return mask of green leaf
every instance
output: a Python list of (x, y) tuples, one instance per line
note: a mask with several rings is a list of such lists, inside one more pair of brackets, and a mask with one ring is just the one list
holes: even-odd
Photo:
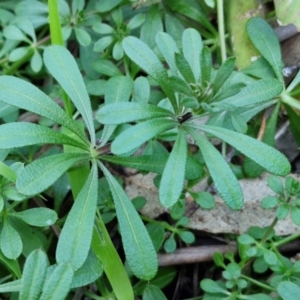
[(9, 25), (5, 27), (3, 33), (4, 37), (8, 38), (7, 39), (19, 41), (29, 41), (27, 37), (24, 34), (17, 26), (13, 25)]
[(212, 144), (203, 137), (191, 130), (190, 132), (198, 145), (200, 149), (211, 176), (218, 191), (225, 202), (230, 208), (237, 210), (243, 208), (243, 194), (240, 186), (230, 167), (229, 166), (221, 155)]
[(267, 78), (256, 81), (242, 89), (239, 93), (232, 96), (226, 99), (221, 102), (228, 103), (237, 107), (241, 107), (248, 106), (256, 104), (260, 104), (260, 103), (265, 101), (270, 100), (278, 95), (282, 92), (283, 86), (277, 79), (271, 78)]
[(22, 251), (22, 242), (19, 234), (10, 224), (8, 220), (7, 220), (3, 222), (3, 225), (2, 230), (0, 236), (0, 246), (3, 253), (7, 258), (12, 259), (17, 259), (20, 255)]
[(193, 28), (188, 28), (183, 32), (182, 39), (182, 43), (183, 53), (185, 58), (189, 64), (193, 72), (193, 73), (197, 83), (198, 82), (201, 75), (200, 62), (200, 56), (202, 51), (203, 43), (202, 45), (202, 40), (200, 34)]
[(176, 111), (178, 110), (176, 98), (172, 88), (169, 82), (167, 73), (162, 64), (158, 58), (155, 54), (145, 43), (140, 40), (136, 38), (131, 36), (132, 37), (126, 37), (123, 41), (123, 47), (125, 52), (129, 57), (133, 61), (155, 79), (171, 102), (174, 109)]
[(113, 41), (113, 37), (111, 36), (107, 36), (102, 38), (100, 38), (94, 45), (94, 49), (92, 49), (96, 52), (101, 52), (105, 50)]
[(278, 79), (283, 83), (283, 75), (282, 73), (283, 65), (281, 57), (281, 51), (278, 39), (275, 33), (268, 23), (264, 19), (256, 17), (257, 18), (251, 18), (247, 23), (246, 27), (247, 33), (251, 41), (257, 49), (269, 63), (273, 69)]
[(201, 65), (201, 82), (202, 86), (206, 86), (208, 82), (211, 82), (212, 63), (212, 58), (211, 53), (208, 47), (205, 47), (202, 49), (200, 61)]
[(282, 300), (298, 300), (299, 298), (300, 291), (300, 287), (294, 283), (289, 281), (283, 281), (281, 282), (280, 282), (277, 288), (277, 291), (279, 295), (284, 299)]
[(74, 273), (71, 264), (66, 262), (67, 263), (62, 263), (57, 265), (55, 268), (51, 273), (51, 275), (47, 278), (43, 287), (43, 291), (41, 296), (38, 300), (64, 300), (68, 294), (69, 292), (73, 277)]
[(280, 199), (278, 197), (272, 196), (267, 196), (263, 198), (261, 202), (261, 206), (266, 209), (272, 208), (276, 206), (280, 203)]
[(277, 176), (271, 175), (267, 177), (267, 184), (269, 187), (271, 189), (276, 193), (282, 196), (284, 195), (284, 187), (282, 182)]
[(227, 294), (227, 290), (224, 289), (220, 286), (214, 281), (210, 279), (205, 279), (201, 281), (200, 284), (201, 289), (205, 291), (205, 292), (212, 293), (216, 293)]
[(111, 10), (117, 6), (118, 4), (122, 2), (122, 0), (102, 0), (102, 1), (97, 3), (96, 6), (97, 11), (101, 12), (101, 13), (110, 11)]
[(299, 148), (300, 146), (300, 132), (299, 121), (300, 119), (298, 114), (289, 106), (285, 104), (284, 103), (284, 107), (288, 115), (288, 116), (290, 123), (290, 129), (296, 142), (298, 146)]
[(278, 219), (285, 219), (289, 213), (290, 209), (289, 205), (286, 203), (285, 203), (281, 205), (277, 208), (276, 213), (276, 215)]
[(91, 248), (85, 261), (81, 267), (74, 273), (73, 282), (72, 280), (71, 288), (75, 288), (84, 286), (92, 283), (96, 280), (102, 275), (103, 271), (103, 267), (104, 267), (100, 260), (99, 261), (97, 257), (95, 254)]
[(148, 102), (150, 95), (150, 86), (148, 81), (145, 77), (141, 76), (139, 77), (137, 77), (134, 82), (134, 96), (132, 100), (133, 102), (137, 102), (141, 104), (145, 104)]
[(291, 207), (291, 218), (294, 223), (299, 226), (300, 224), (300, 209), (297, 207)]
[(43, 61), (41, 55), (38, 50), (35, 50), (33, 55), (30, 61), (30, 65), (32, 69), (35, 73), (39, 72), (42, 68), (43, 64)]
[(157, 271), (158, 265), (156, 253), (147, 231), (136, 210), (122, 188), (102, 163), (100, 163), (100, 167), (106, 177), (112, 193), (115, 205), (125, 254), (129, 265), (134, 274), (139, 278), (145, 280), (149, 280), (154, 277)]
[(123, 132), (114, 140), (112, 144), (111, 149), (114, 154), (122, 154), (127, 153), (132, 150), (140, 146), (145, 142), (156, 136), (161, 133), (170, 129), (176, 126), (177, 121), (169, 119), (163, 118), (154, 119), (148, 120), (131, 127)]
[(91, 42), (91, 37), (85, 29), (77, 27), (74, 27), (75, 34), (78, 41), (80, 45), (87, 47)]
[(80, 162), (88, 160), (91, 156), (89, 154), (79, 153), (62, 153), (54, 155), (47, 156), (33, 162), (20, 171), (18, 175), (16, 184), (18, 191), (26, 195), (32, 195), (37, 194), (45, 190), (52, 184), (66, 171), (72, 166)]
[(85, 122), (89, 132), (92, 144), (95, 144), (95, 132), (93, 120), (93, 115), (91, 105), (87, 91), (80, 72), (74, 58), (68, 50), (64, 47), (57, 45), (53, 45), (46, 48), (44, 52), (44, 62), (49, 71), (52, 75), (60, 84), (64, 90), (72, 100), (80, 114), (81, 114)]
[(21, 219), (28, 224), (34, 226), (41, 226), (41, 227), (53, 225), (56, 221), (58, 217), (55, 211), (51, 209), (43, 207), (38, 207), (40, 208), (36, 208), (28, 209), (23, 211), (10, 213), (10, 216), (13, 216), (17, 218)]
[(190, 86), (181, 78), (176, 76), (172, 76), (170, 77), (169, 78), (170, 82), (172, 85), (175, 91), (179, 92), (188, 96), (193, 97), (194, 95), (194, 94)]
[(164, 245), (164, 249), (167, 253), (171, 253), (175, 251), (177, 246), (176, 243), (174, 236), (175, 235), (171, 235), (165, 242)]
[(37, 144), (66, 144), (85, 149), (89, 149), (86, 144), (85, 144), (79, 140), (76, 140), (50, 128), (31, 123), (25, 122), (20, 122), (16, 123), (12, 122), (0, 126), (0, 148), (3, 149), (15, 148)]
[(198, 126), (198, 128), (223, 140), (253, 160), (264, 168), (271, 173), (273, 173), (280, 176), (284, 176), (290, 173), (291, 167), (289, 162), (285, 156), (278, 151), (271, 147), (255, 139), (245, 135), (226, 129), (218, 127), (203, 125)]
[(31, 49), (29, 48), (31, 47), (28, 46), (24, 47), (19, 47), (12, 50), (9, 55), (9, 61), (14, 62), (18, 61), (19, 60), (29, 53)]
[(145, 15), (143, 14), (137, 14), (133, 16), (130, 20), (127, 25), (128, 29), (132, 30), (142, 25), (142, 24), (145, 20)]
[(146, 15), (146, 19), (141, 28), (140, 33), (140, 39), (152, 49), (154, 49), (156, 45), (155, 44), (155, 40), (157, 33), (164, 31), (162, 19), (159, 5), (154, 3), (155, 4), (150, 5), (150, 9), (148, 10)]
[(120, 124), (140, 120), (158, 118), (171, 117), (173, 116), (172, 112), (166, 109), (150, 104), (142, 104), (134, 102), (123, 102), (117, 103), (107, 104), (100, 108), (100, 109), (97, 113), (96, 117), (99, 122), (103, 124)]
[(178, 74), (177, 68), (175, 62), (174, 53), (179, 53), (178, 47), (177, 46), (173, 38), (168, 34), (164, 32), (159, 32), (156, 36), (156, 42), (157, 44), (159, 49), (166, 60), (171, 70), (172, 74), (173, 75), (177, 76)]
[(179, 234), (180, 237), (183, 242), (190, 244), (194, 243), (195, 239), (195, 235), (192, 232), (188, 231), (181, 231)]
[(217, 94), (220, 89), (222, 86), (232, 73), (234, 69), (235, 63), (235, 58), (231, 57), (233, 58), (228, 58), (221, 66), (218, 70), (214, 80), (213, 86), (214, 94)]
[(4, 283), (0, 285), (0, 293), (18, 292), (21, 290), (21, 281), (20, 279), (9, 282), (5, 283)]
[(64, 126), (73, 132), (80, 137), (83, 141), (87, 143), (87, 140), (84, 134), (82, 134), (75, 122), (53, 101), (45, 94), (33, 85), (23, 80), (10, 76), (1, 76), (0, 79), (0, 101), (16, 106), (23, 109), (40, 115), (50, 119), (55, 122)]
[(8, 166), (1, 161), (0, 162), (0, 175), (4, 177), (13, 182), (15, 182), (17, 177), (16, 173)]
[(148, 284), (144, 290), (143, 293), (142, 300), (167, 300), (166, 296), (164, 294), (161, 290), (161, 289), (154, 285)]
[(183, 55), (179, 53), (175, 53), (175, 59), (176, 65), (179, 71), (184, 78), (187, 83), (196, 83), (196, 81), (194, 75), (190, 66), (188, 62)]
[(74, 270), (79, 269), (87, 258), (91, 243), (94, 220), (96, 209), (98, 184), (96, 164), (93, 164), (90, 174), (78, 196), (67, 218), (59, 238), (56, 253), (56, 259), (58, 263), (70, 262)]
[(202, 191), (204, 192), (192, 193), (191, 194), (197, 204), (203, 209), (212, 209), (215, 205), (215, 199), (210, 193), (206, 192)]
[(179, 130), (179, 132), (174, 145), (171, 153), (169, 157), (161, 178), (160, 185), (159, 194), (159, 198), (162, 205), (166, 207), (170, 207), (176, 203), (179, 198), (183, 188), (184, 182), (184, 178), (185, 170), (187, 155), (187, 149), (186, 134), (184, 130)]
[(102, 58), (100, 59), (95, 60), (97, 61), (93, 61), (93, 66), (92, 64), (93, 69), (101, 74), (106, 75), (110, 77), (122, 75), (122, 74), (118, 68), (114, 63), (107, 59)]
[(22, 277), (21, 291), (20, 292), (19, 300), (27, 300), (29, 299), (34, 300), (38, 299), (40, 293), (45, 279), (48, 263), (47, 257), (45, 253), (41, 250), (34, 250), (27, 258), (24, 267)]

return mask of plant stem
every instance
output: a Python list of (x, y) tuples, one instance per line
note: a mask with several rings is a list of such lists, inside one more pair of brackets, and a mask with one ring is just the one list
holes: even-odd
[(224, 11), (223, 0), (217, 0), (217, 8), (218, 24), (218, 28), (220, 44), (221, 58), (223, 63), (226, 59), (226, 51), (225, 34), (224, 15)]
[(59, 14), (58, 4), (57, 0), (48, 0), (49, 16), (50, 27), (51, 37), (51, 43), (53, 44), (57, 44), (63, 46), (63, 42), (61, 26)]
[(275, 289), (268, 285), (261, 283), (261, 282), (254, 279), (245, 275), (241, 274), (241, 277), (250, 282), (266, 290), (273, 292), (275, 291)]
[(296, 233), (291, 235), (287, 237), (282, 239), (279, 241), (273, 243), (273, 246), (276, 247), (276, 248), (288, 243), (300, 237), (300, 232), (298, 232)]

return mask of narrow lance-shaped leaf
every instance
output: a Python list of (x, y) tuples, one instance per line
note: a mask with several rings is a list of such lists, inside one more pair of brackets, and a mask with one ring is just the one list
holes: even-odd
[(185, 58), (188, 62), (193, 72), (193, 73), (197, 83), (198, 82), (201, 75), (200, 62), (200, 56), (202, 49), (203, 46), (202, 41), (200, 34), (196, 30), (192, 28), (188, 28), (183, 32), (182, 39), (182, 43), (183, 53)]
[(235, 62), (235, 58), (228, 58), (221, 66), (218, 70), (213, 84), (213, 89), (215, 94), (219, 91), (222, 86), (232, 73), (234, 69)]
[(264, 19), (256, 17), (257, 18), (252, 18), (247, 22), (246, 29), (249, 37), (251, 41), (257, 49), (269, 63), (274, 71), (278, 79), (283, 83), (283, 75), (282, 73), (283, 65), (281, 57), (281, 52), (279, 42), (275, 33), (268, 23)]
[(173, 38), (168, 34), (164, 32), (159, 32), (156, 36), (156, 42), (158, 46), (159, 49), (163, 55), (167, 62), (171, 70), (172, 74), (173, 75), (177, 76), (178, 74), (177, 68), (175, 62), (174, 53), (179, 53), (179, 51), (177, 46)]
[(106, 124), (120, 124), (139, 120), (148, 119), (167, 117), (173, 116), (172, 112), (163, 108), (154, 105), (148, 104), (143, 104), (132, 102), (122, 102), (120, 103), (114, 103), (105, 105), (99, 109), (96, 116), (97, 120), (101, 123)]
[(122, 44), (125, 52), (131, 60), (135, 62), (139, 66), (144, 69), (147, 73), (155, 79), (167, 96), (171, 102), (175, 112), (178, 110), (177, 99), (176, 101), (175, 95), (172, 88), (169, 83), (167, 73), (163, 66), (155, 54), (145, 43), (140, 40), (136, 38), (131, 36), (124, 39)]
[(202, 50), (201, 57), (201, 73), (202, 71), (201, 78), (201, 82), (203, 86), (207, 85), (208, 84), (206, 83), (211, 81), (212, 62), (212, 56), (210, 51), (208, 47), (204, 47)]
[[(107, 82), (105, 90), (105, 104), (111, 104), (115, 103), (128, 102), (131, 94), (133, 84), (132, 79), (124, 76), (116, 76), (111, 78), (107, 81)], [(115, 130), (117, 126), (116, 127), (115, 123), (109, 125), (105, 125), (101, 136), (101, 146), (106, 144), (109, 139)]]
[(48, 263), (47, 257), (45, 253), (41, 250), (34, 250), (27, 258), (24, 267), (22, 277), (22, 281), (20, 294), (19, 299), (22, 300), (26, 300), (30, 299), (32, 300), (39, 299), (39, 295), (42, 289), (43, 284), (45, 279)]
[(74, 203), (65, 223), (59, 238), (56, 254), (57, 263), (70, 262), (74, 270), (79, 269), (87, 258), (91, 243), (94, 220), (96, 209), (98, 183), (97, 172), (97, 168), (96, 164), (93, 164), (90, 174)]
[(65, 300), (70, 290), (71, 285), (74, 274), (74, 272), (70, 263), (61, 263), (63, 264), (58, 264), (52, 272), (51, 274), (46, 280), (44, 285), (42, 294), (39, 300)]
[(216, 187), (219, 193), (227, 205), (231, 208), (237, 210), (243, 208), (243, 194), (240, 186), (237, 180), (229, 166), (226, 162), (222, 156), (210, 142), (205, 138), (201, 136), (193, 130), (188, 130), (192, 135), (198, 145), (200, 149), (208, 169)]
[(66, 144), (85, 149), (88, 149), (88, 146), (84, 143), (80, 141), (76, 140), (57, 131), (51, 129), (47, 127), (31, 123), (25, 122), (20, 122), (16, 123), (10, 123), (4, 124), (0, 126), (0, 149), (6, 149), (27, 146), (37, 144)]
[(176, 125), (176, 121), (174, 120), (163, 118), (153, 119), (143, 122), (131, 127), (123, 132), (114, 140), (112, 144), (111, 149), (114, 154), (122, 154), (127, 153), (132, 150), (140, 146), (145, 142), (158, 135), (159, 134), (172, 128)]
[(184, 180), (185, 169), (187, 156), (187, 144), (185, 135), (185, 131), (181, 129), (178, 133), (175, 143), (166, 165), (160, 182), (159, 195), (160, 201), (165, 207), (169, 207), (176, 203), (179, 198), (183, 188)]
[(224, 103), (228, 103), (237, 107), (249, 106), (269, 100), (270, 100), (280, 94), (283, 88), (282, 84), (276, 79), (272, 78), (268, 78), (259, 80), (249, 85), (244, 88), (237, 94), (226, 99), (222, 100), (221, 105), (224, 100)]
[(280, 176), (284, 176), (290, 173), (291, 168), (290, 164), (288, 160), (285, 156), (275, 149), (251, 137), (223, 128), (205, 125), (200, 125), (196, 127), (225, 141), (244, 154), (253, 160), (268, 171), (272, 173)]
[(19, 192), (26, 195), (32, 195), (37, 194), (45, 190), (52, 184), (66, 171), (72, 166), (80, 162), (85, 161), (90, 159), (90, 155), (81, 153), (62, 153), (54, 155), (48, 156), (37, 160), (33, 162), (20, 171), (18, 175), (16, 185)]
[(154, 247), (146, 229), (137, 212), (122, 188), (102, 163), (100, 163), (100, 167), (106, 178), (110, 187), (114, 201), (121, 234), (125, 254), (129, 265), (134, 274), (139, 278), (145, 280), (149, 280), (153, 278), (157, 271), (158, 265), (156, 253)]
[(10, 76), (0, 76), (0, 101), (10, 104), (31, 112), (38, 114), (54, 121), (55, 122), (64, 126), (79, 136), (80, 136), (83, 141), (87, 143), (87, 138), (80, 131), (74, 120), (69, 117), (59, 106), (44, 93), (37, 88), (33, 85), (23, 80)]
[(74, 59), (68, 50), (64, 47), (57, 45), (53, 45), (46, 48), (44, 52), (44, 62), (49, 71), (60, 84), (65, 91), (69, 96), (82, 116), (87, 126), (90, 136), (92, 144), (95, 144), (95, 134), (91, 104), (89, 98), (82, 76), (79, 71), (78, 67)]

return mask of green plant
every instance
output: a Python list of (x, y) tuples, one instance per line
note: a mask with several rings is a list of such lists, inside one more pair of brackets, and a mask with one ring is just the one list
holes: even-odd
[[(0, 289), (2, 293), (19, 292), (19, 299), (64, 299), (73, 290), (94, 282), (103, 299), (130, 299), (141, 296), (145, 299), (167, 299), (160, 289), (168, 285), (177, 274), (174, 268), (158, 269), (157, 252), (162, 248), (167, 252), (174, 252), (180, 243), (192, 244), (195, 239), (194, 233), (186, 228), (189, 220), (186, 216), (185, 197), (188, 193), (202, 209), (211, 209), (216, 205), (214, 197), (207, 191), (194, 192), (194, 185), (207, 177), (212, 189), (216, 189), (229, 207), (235, 210), (243, 208), (243, 194), (236, 177), (237, 169), (253, 176), (265, 170), (283, 177), (290, 172), (290, 164), (282, 154), (273, 148), (275, 131), (280, 106), (282, 102), (288, 113), (296, 139), (298, 134), (297, 123), (299, 118), (293, 108), (299, 108), (295, 98), (299, 76), (285, 89), (283, 81), (282, 64), (278, 43), (266, 22), (256, 17), (248, 22), (248, 35), (263, 57), (244, 71), (235, 71), (235, 58), (226, 58), (226, 49), (222, 1), (217, 1), (218, 31), (206, 15), (214, 6), (214, 1), (205, 1), (206, 5), (194, 0), (184, 2), (176, 0), (150, 3), (145, 1), (63, 1), (49, 0), (50, 35), (47, 35), (47, 6), (39, 1), (27, 0), (25, 4), (40, 8), (30, 12), (26, 20), (26, 6), (20, 2), (15, 9), (12, 4), (0, 4), (0, 25), (4, 28), (3, 47), (0, 51), (2, 74), (0, 78), (0, 116), (4, 122), (0, 126), (0, 259), (11, 275), (4, 277)], [(200, 283), (207, 299), (271, 299), (262, 291), (277, 291), (284, 299), (288, 299), (288, 290), (297, 293), (298, 286), (286, 280), (298, 282), (298, 264), (289, 264), (276, 248), (299, 235), (280, 240), (273, 234), (276, 218), (270, 228), (263, 230), (255, 228), (238, 238), (241, 261), (237, 262), (231, 254), (215, 256), (215, 264), (223, 269), (223, 283), (206, 279)], [(159, 202), (168, 209), (174, 222), (155, 220), (138, 214), (137, 210), (145, 204), (145, 198), (129, 199), (124, 190), (122, 179), (116, 176), (108, 164), (137, 169), (142, 173), (152, 172), (157, 174), (153, 182), (159, 189)], [(277, 218), (284, 218), (290, 211), (293, 220), (298, 223), (298, 183), (287, 178), (284, 186), (276, 176), (268, 179), (270, 188), (279, 195), (263, 199), (262, 204), (265, 208), (277, 207)], [(260, 112), (273, 105), (274, 109), (268, 121), (262, 142), (250, 137), (254, 131), (252, 122)], [(124, 266), (108, 232), (112, 219), (120, 234), (126, 262)], [(269, 268), (275, 275), (272, 284), (267, 284), (262, 280), (252, 280), (247, 272), (252, 264), (255, 272), (261, 274)], [(68, 214), (57, 219), (69, 190), (75, 200)], [(50, 83), (41, 90), (30, 83), (8, 74), (40, 80), (44, 76)], [(17, 121), (20, 112), (24, 111), (39, 115), (38, 124)], [(245, 156), (243, 167), (228, 163), (228, 147), (235, 157)], [(212, 138), (221, 140), (221, 155), (212, 142)], [(72, 54), (63, 46), (66, 41), (75, 48)], [(98, 295), (86, 290), (84, 295), (98, 300)], [(45, 201), (49, 198), (54, 201), (53, 208)], [(197, 144), (197, 151), (192, 150), (191, 144)], [(185, 29), (184, 24), (198, 29)], [(51, 37), (52, 46), (46, 45)], [(65, 110), (59, 106), (61, 99)], [(52, 76), (60, 86), (53, 83)]]

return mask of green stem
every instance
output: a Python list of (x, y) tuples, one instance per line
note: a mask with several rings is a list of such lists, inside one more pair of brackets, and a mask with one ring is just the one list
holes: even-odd
[(133, 300), (134, 296), (132, 286), (128, 277), (127, 273), (119, 256), (112, 242), (98, 210), (97, 217), (95, 221), (95, 224), (92, 241), (92, 248), (97, 257), (103, 264), (104, 271), (109, 281), (118, 300)]
[(53, 44), (57, 44), (63, 46), (63, 42), (61, 26), (59, 14), (58, 4), (57, 0), (48, 0), (49, 16), (50, 27), (51, 37), (51, 43)]
[(300, 232), (298, 232), (296, 233), (291, 235), (278, 241), (273, 243), (273, 246), (277, 248), (294, 240), (299, 238), (300, 236)]
[(19, 68), (21, 66), (28, 61), (32, 56), (34, 52), (34, 51), (31, 47), (27, 54), (22, 57), (22, 58), (11, 65), (11, 67), (10, 67), (3, 72), (4, 75), (11, 75), (16, 73), (16, 72)]
[(218, 24), (218, 28), (220, 43), (221, 57), (223, 63), (226, 59), (226, 51), (225, 34), (224, 17), (224, 13), (223, 0), (217, 0), (217, 8)]
[(300, 101), (299, 101), (292, 97), (288, 94), (284, 92), (280, 95), (280, 97), (282, 102), (287, 104), (292, 107), (297, 109), (300, 110)]
[(250, 282), (266, 290), (273, 292), (275, 291), (275, 289), (268, 285), (261, 283), (261, 282), (254, 279), (245, 275), (241, 274), (241, 277)]
[(176, 227), (172, 227), (172, 226), (165, 222), (157, 221), (145, 216), (141, 216), (143, 215), (140, 216), (142, 220), (147, 221), (149, 223), (158, 224), (162, 226), (166, 229), (170, 231), (171, 232), (175, 233), (179, 233), (180, 232)]

